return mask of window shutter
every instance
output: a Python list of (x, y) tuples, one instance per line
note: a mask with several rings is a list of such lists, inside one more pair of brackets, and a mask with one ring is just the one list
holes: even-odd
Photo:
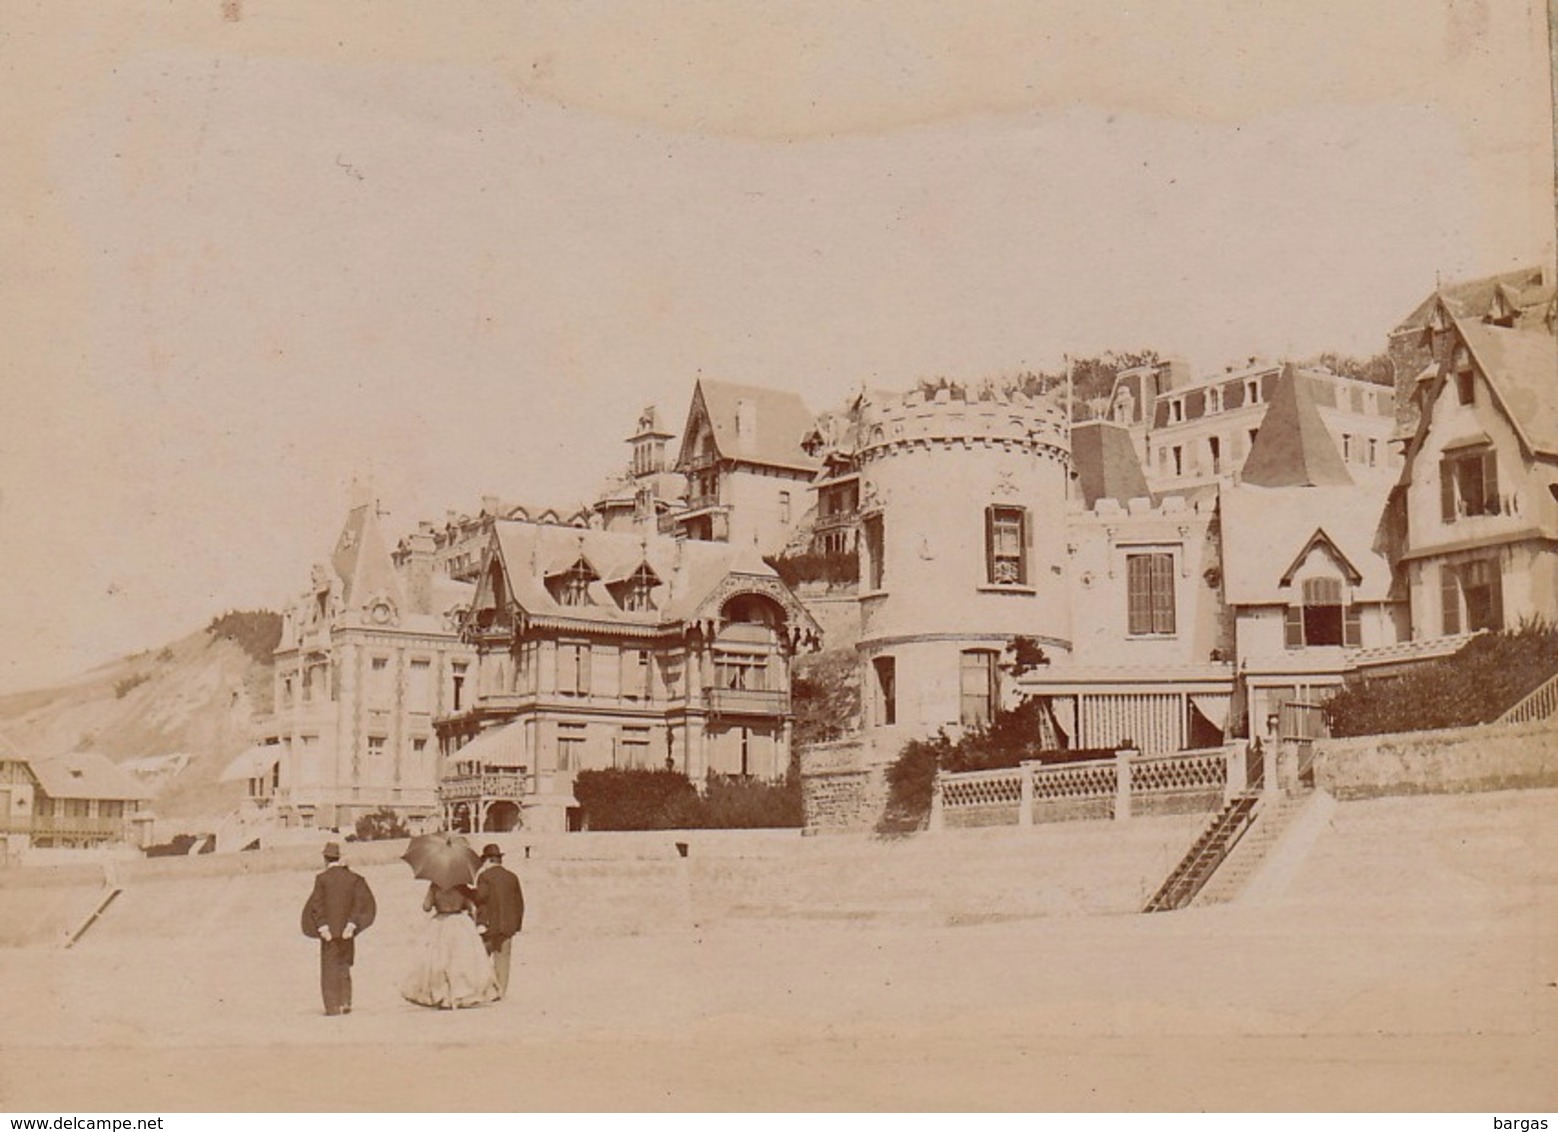
[(1285, 646), (1291, 649), (1304, 647), (1303, 617), (1302, 606), (1289, 604), (1286, 608), (1285, 617)]
[(1150, 582), (1147, 557), (1134, 554), (1127, 559), (1128, 632), (1133, 635), (1149, 633), (1152, 627), (1150, 604)]
[(1483, 456), (1483, 489), (1484, 495), (1483, 514), (1502, 514), (1499, 496), (1498, 471), (1496, 451), (1489, 449)]
[(1459, 590), (1453, 567), (1441, 566), (1442, 631), (1446, 635), (1454, 635), (1460, 633)]
[(1502, 608), (1502, 574), (1498, 559), (1487, 562), (1489, 599), (1492, 627), (1497, 630), (1505, 627)]
[(1440, 465), (1441, 509), (1441, 518), (1444, 523), (1453, 523), (1456, 518), (1456, 496), (1453, 464), (1449, 461), (1442, 461)]
[(1344, 647), (1361, 647), (1361, 610), (1357, 604), (1351, 603), (1344, 606), (1343, 639)]
[(578, 692), (582, 695), (589, 695), (591, 690), (591, 676), (593, 665), (593, 649), (590, 644), (575, 646), (578, 666)]
[(1032, 527), (1027, 509), (1023, 508), (1018, 513), (1020, 529), (1020, 540), (1017, 581), (1019, 585), (1028, 585), (1028, 565), (1029, 551), (1032, 545)]
[(986, 575), (987, 584), (992, 584), (996, 583), (995, 551), (995, 507), (986, 507), (985, 512)]
[(1152, 556), (1153, 570), (1153, 630), (1158, 633), (1173, 634), (1176, 630), (1173, 555), (1161, 554)]

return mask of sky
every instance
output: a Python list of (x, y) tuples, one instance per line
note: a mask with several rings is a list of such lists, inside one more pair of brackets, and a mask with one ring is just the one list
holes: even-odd
[(1436, 283), (1551, 260), (1554, 233), (1551, 99), (1543, 6), (1532, 0), (1201, 0), (1132, 5), (1062, 0), (964, 5), (734, 0), (421, 4), (405, 0), (210, 0), (202, 3), (53, 1), (9, 5), (0, 48), (0, 421), (0, 692), (38, 686), (183, 635), (227, 608), (281, 607), (329, 552), (356, 489), (378, 498), (391, 536), (490, 496), (555, 505), (584, 503), (629, 455), (622, 441), (649, 402), (678, 427), (699, 375), (794, 389), (819, 410), (861, 386), (907, 387), (920, 377), (976, 378), (1061, 365), (1064, 357), (1149, 347), (1209, 370), (1248, 356), (1368, 355)]

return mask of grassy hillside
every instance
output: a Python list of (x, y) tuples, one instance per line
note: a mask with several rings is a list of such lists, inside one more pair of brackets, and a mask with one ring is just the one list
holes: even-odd
[(251, 743), (253, 714), (271, 710), (270, 661), (258, 659), (267, 630), (263, 615), (244, 614), (220, 617), (209, 627), (167, 645), (106, 664), (67, 684), (0, 697), (0, 730), (22, 753), (39, 758), (75, 750), (95, 750), (138, 774), (157, 795), (153, 808), (161, 818), (222, 813), (238, 802), (242, 784), (217, 782), (227, 762)]

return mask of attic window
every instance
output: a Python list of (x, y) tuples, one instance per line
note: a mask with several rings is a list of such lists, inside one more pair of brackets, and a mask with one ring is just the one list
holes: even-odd
[(1473, 370), (1466, 368), (1457, 372), (1455, 376), (1458, 401), (1460, 405), (1472, 405), (1475, 400), (1475, 380)]
[(647, 564), (641, 564), (621, 588), (620, 602), (624, 611), (645, 612), (654, 610), (653, 589), (660, 581)]
[(1359, 605), (1344, 602), (1343, 587), (1340, 578), (1308, 578), (1302, 582), (1302, 603), (1288, 606), (1285, 628), (1286, 645), (1289, 649), (1320, 646), (1360, 647), (1361, 641), (1361, 621)]
[(587, 560), (580, 557), (568, 571), (554, 579), (552, 590), (554, 598), (563, 606), (585, 606), (593, 603), (590, 593), (590, 585), (598, 580), (599, 576)]

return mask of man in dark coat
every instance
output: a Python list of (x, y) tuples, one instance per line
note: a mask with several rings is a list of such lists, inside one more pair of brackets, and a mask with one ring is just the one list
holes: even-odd
[(524, 913), (524, 902), (520, 882), (516, 875), (502, 865), (503, 853), (497, 844), (488, 844), (482, 852), (482, 865), (476, 885), (477, 922), (488, 952), (492, 956), (499, 983), (500, 997), (506, 996), (509, 980), (513, 936), (521, 932)]
[(352, 997), (351, 968), (355, 953), (355, 938), (371, 925), (376, 915), (376, 903), (366, 880), (349, 869), (342, 860), (339, 843), (331, 842), (324, 847), (325, 869), (316, 876), (313, 890), (302, 911), (300, 926), (304, 935), (320, 940), (321, 986), (325, 1015), (350, 1014)]

